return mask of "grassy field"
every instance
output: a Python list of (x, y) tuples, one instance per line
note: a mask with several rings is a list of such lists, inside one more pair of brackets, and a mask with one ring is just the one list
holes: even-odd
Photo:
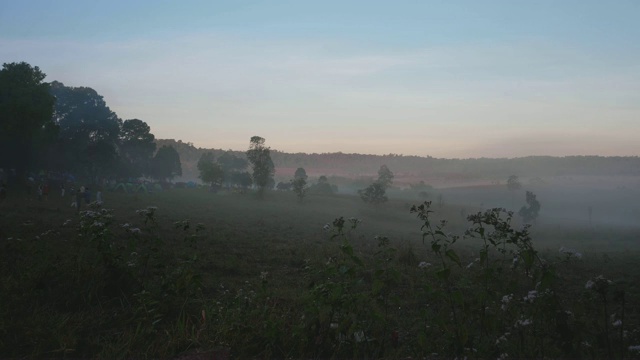
[[(517, 232), (521, 225), (515, 217), (507, 230), (483, 220), (474, 225), (465, 216), (482, 210), (479, 203), (432, 206), (428, 219), (433, 228), (423, 243), (421, 226), (426, 223), (409, 210), (423, 200), (409, 197), (372, 208), (353, 195), (309, 196), (300, 204), (293, 193), (270, 192), (261, 200), (253, 194), (211, 193), (202, 188), (174, 190), (152, 194), (104, 193), (105, 206), (79, 213), (55, 193), (45, 202), (13, 194), (0, 206), (0, 244), (1, 248), (0, 357), (75, 358), (199, 358), (394, 358), (422, 357), (437, 358), (468, 357), (640, 358), (633, 346), (640, 344), (640, 309), (639, 228), (631, 226), (564, 224), (548, 221), (532, 226), (529, 235)], [(453, 239), (479, 225), (487, 229), (483, 237)], [(435, 225), (446, 218), (448, 225), (439, 233)], [(558, 252), (561, 245), (581, 253)]]

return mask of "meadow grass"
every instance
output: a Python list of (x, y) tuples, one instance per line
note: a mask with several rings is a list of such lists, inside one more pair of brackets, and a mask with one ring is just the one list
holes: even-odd
[[(470, 356), (480, 358), (501, 357), (638, 357), (629, 347), (640, 344), (638, 240), (638, 228), (567, 226), (538, 224), (531, 229), (532, 245), (539, 250), (539, 266), (506, 268), (498, 247), (487, 250), (491, 260), (481, 261), (481, 239), (459, 238), (442, 260), (427, 239), (423, 242), (422, 222), (408, 210), (422, 200), (402, 199), (375, 208), (350, 195), (307, 196), (301, 204), (291, 192), (270, 192), (261, 200), (253, 194), (213, 193), (200, 189), (181, 189), (150, 194), (104, 193), (104, 206), (79, 213), (69, 206), (71, 200), (54, 195), (42, 202), (13, 193), (0, 207), (1, 274), (0, 353), (4, 357), (172, 358), (204, 352), (213, 357), (373, 358)], [(450, 241), (452, 234), (462, 235), (470, 226), (459, 205), (447, 205), (430, 213), (430, 221), (449, 220), (438, 241)], [(611, 281), (592, 291), (584, 286), (600, 274)], [(582, 258), (557, 251), (561, 245), (581, 252)], [(510, 293), (515, 300), (504, 311), (502, 299)], [(508, 265), (523, 252), (509, 253)], [(465, 212), (470, 215), (476, 208), (466, 205)], [(613, 326), (624, 315), (624, 326)], [(538, 301), (526, 297), (535, 290)], [(344, 216), (342, 227), (333, 221)], [(559, 314), (572, 314), (559, 322)]]

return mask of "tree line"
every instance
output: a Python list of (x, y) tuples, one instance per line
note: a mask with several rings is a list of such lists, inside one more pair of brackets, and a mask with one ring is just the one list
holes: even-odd
[(0, 71), (0, 168), (14, 170), (17, 181), (24, 181), (30, 174), (42, 170), (76, 174), (92, 182), (104, 177), (137, 178), (143, 176), (163, 181), (182, 174), (179, 153), (171, 146), (156, 147), (155, 138), (148, 124), (139, 119), (122, 120), (107, 105), (101, 95), (90, 87), (69, 87), (58, 81), (44, 82), (46, 75), (37, 67), (24, 62), (16, 63), (5, 63)]

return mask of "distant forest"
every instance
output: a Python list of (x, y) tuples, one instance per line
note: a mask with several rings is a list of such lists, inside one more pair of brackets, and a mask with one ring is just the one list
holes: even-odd
[[(395, 173), (398, 180), (408, 182), (415, 182), (442, 179), (463, 181), (486, 180), (505, 180), (511, 175), (516, 174), (522, 177), (580, 176), (640, 176), (640, 157), (568, 156), (564, 157), (534, 156), (508, 159), (504, 158), (488, 158), (448, 159), (390, 154), (386, 155), (376, 155), (337, 153), (308, 154), (304, 153), (286, 153), (272, 149), (271, 156), (276, 168), (276, 179), (286, 180), (292, 177), (296, 168), (303, 167), (311, 177), (323, 175), (355, 178), (376, 176), (378, 170), (383, 163)], [(178, 152), (182, 163), (183, 179), (188, 180), (197, 179), (198, 175), (196, 164), (201, 155), (206, 152), (212, 152), (216, 158), (227, 150), (198, 148), (194, 144), (171, 139), (157, 139), (157, 147), (172, 145)], [(232, 151), (235, 155), (244, 157), (244, 151)]]

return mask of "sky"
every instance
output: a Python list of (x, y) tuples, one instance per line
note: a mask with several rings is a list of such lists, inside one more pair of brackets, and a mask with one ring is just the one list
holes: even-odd
[(396, 154), (457, 158), (585, 155), (640, 156), (640, 0), (562, 0), (320, 1), (194, 1), (142, 1), (0, 0), (0, 63), (25, 61), (47, 73), (47, 80), (94, 88), (122, 120), (137, 118), (148, 123), (156, 137), (179, 139), (199, 147), (246, 150), (253, 135), (263, 136), (270, 148), (286, 152)]

